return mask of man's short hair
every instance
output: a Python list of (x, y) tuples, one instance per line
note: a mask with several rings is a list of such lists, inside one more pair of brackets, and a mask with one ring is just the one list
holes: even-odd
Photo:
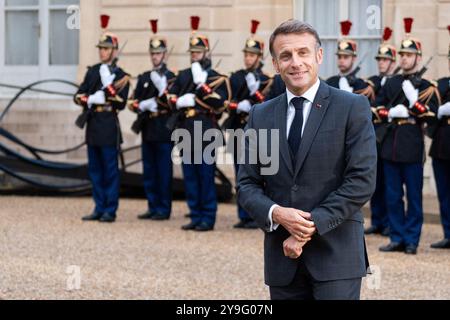
[(278, 35), (289, 34), (302, 34), (307, 33), (313, 35), (316, 40), (316, 47), (319, 48), (321, 47), (321, 41), (319, 36), (317, 32), (310, 24), (294, 19), (289, 19), (278, 26), (273, 32), (270, 37), (269, 46), (270, 53), (274, 58), (274, 50), (273, 46), (275, 39)]

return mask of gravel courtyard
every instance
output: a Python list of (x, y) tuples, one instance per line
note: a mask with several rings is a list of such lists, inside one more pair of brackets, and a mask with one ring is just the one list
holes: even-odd
[[(45, 198), (0, 196), (0, 299), (268, 299), (268, 291), (263, 282), (263, 233), (258, 230), (236, 230), (231, 227), (236, 221), (236, 210), (233, 204), (220, 204), (215, 232), (202, 233), (180, 231), (180, 226), (188, 221), (183, 215), (188, 211), (185, 202), (175, 201), (171, 221), (138, 221), (135, 216), (145, 210), (146, 203), (142, 200), (121, 200), (117, 223), (107, 225), (96, 222), (84, 223), (79, 218), (92, 210), (92, 204), (90, 198)], [(428, 224), (424, 226), (418, 255), (410, 256), (400, 253), (383, 254), (378, 252), (378, 247), (388, 242), (386, 238), (371, 236), (366, 239), (371, 263), (377, 272), (363, 283), (362, 299), (450, 299), (450, 250), (440, 251), (428, 248), (431, 243), (442, 238), (441, 226)]]

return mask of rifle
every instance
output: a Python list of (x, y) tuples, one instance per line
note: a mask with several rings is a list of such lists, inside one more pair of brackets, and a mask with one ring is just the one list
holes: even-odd
[[(91, 108), (85, 107), (84, 108), (82, 112), (77, 118), (75, 122), (75, 124), (78, 128), (83, 129), (91, 116), (93, 112)], [(113, 70), (117, 65), (119, 58), (123, 51), (128, 41), (129, 40), (126, 40), (120, 49), (117, 55), (113, 59), (111, 65), (111, 69)], [(100, 79), (99, 75), (98, 74), (98, 79), (96, 79), (96, 84)]]

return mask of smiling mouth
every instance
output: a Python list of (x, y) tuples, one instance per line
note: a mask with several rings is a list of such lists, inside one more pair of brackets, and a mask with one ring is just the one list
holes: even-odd
[(292, 72), (288, 74), (295, 77), (297, 77), (302, 76), (308, 73), (306, 72), (308, 71), (302, 71), (300, 72)]

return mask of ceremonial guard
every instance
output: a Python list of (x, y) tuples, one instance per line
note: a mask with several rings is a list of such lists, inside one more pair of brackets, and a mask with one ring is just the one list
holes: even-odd
[(83, 127), (87, 122), (86, 139), (88, 154), (88, 170), (92, 185), (92, 192), (95, 203), (95, 209), (90, 215), (83, 217), (83, 221), (98, 220), (102, 222), (114, 222), (116, 218), (116, 212), (118, 208), (119, 200), (120, 178), (118, 160), (119, 150), (122, 140), (118, 116), (118, 112), (126, 106), (129, 88), (129, 75), (116, 65), (118, 58), (118, 49), (119, 45), (117, 36), (106, 31), (110, 16), (101, 15), (101, 26), (105, 30), (98, 43), (100, 63), (89, 67), (84, 79), (77, 92), (74, 99), (77, 104), (83, 107), (83, 113), (77, 120), (77, 125)]
[[(390, 243), (380, 248), (383, 252), (402, 251), (408, 254), (416, 254), (420, 238), (423, 221), (422, 193), (423, 183), (423, 166), (425, 157), (424, 148), (424, 125), (433, 119), (438, 106), (438, 97), (437, 88), (429, 81), (422, 78), (427, 67), (418, 68), (422, 61), (422, 47), (419, 40), (410, 37), (413, 18), (404, 18), (406, 37), (401, 43), (401, 47), (399, 51), (402, 74), (391, 77), (380, 90), (376, 98), (377, 112), (381, 119), (387, 119), (389, 123), (382, 137), (378, 137), (381, 143), (381, 156), (384, 168), (387, 206), (390, 230)], [(406, 212), (403, 199), (404, 193), (402, 188), (406, 185), (406, 194), (408, 205)]]
[(139, 219), (165, 220), (170, 218), (172, 198), (172, 162), (171, 155), (172, 149), (171, 132), (167, 127), (167, 121), (172, 113), (167, 100), (167, 90), (175, 79), (175, 74), (168, 69), (165, 62), (167, 53), (167, 40), (157, 34), (157, 20), (149, 20), (153, 34), (149, 43), (149, 51), (153, 69), (138, 76), (137, 84), (132, 98), (129, 102), (129, 108), (138, 115), (132, 128), (135, 133), (142, 132), (142, 154), (144, 191), (148, 202), (148, 211), (138, 216)]
[[(183, 226), (182, 230), (208, 231), (213, 230), (216, 218), (217, 206), (217, 200), (215, 182), (215, 159), (211, 163), (203, 157), (203, 150), (213, 141), (203, 141), (203, 135), (209, 128), (218, 128), (217, 120), (228, 105), (231, 97), (231, 90), (228, 78), (212, 69), (210, 55), (210, 45), (207, 37), (197, 33), (200, 20), (199, 16), (192, 16), (191, 21), (192, 34), (190, 38), (189, 49), (191, 60), (191, 68), (180, 71), (168, 95), (169, 103), (177, 110), (176, 115), (171, 119), (176, 119), (174, 127), (187, 130), (190, 134), (191, 144), (190, 152), (182, 150), (182, 164), (187, 202), (190, 210), (191, 223)], [(223, 136), (211, 138), (213, 140), (218, 138), (223, 145)], [(201, 128), (200, 133), (196, 128)]]
[(355, 41), (348, 38), (352, 24), (350, 20), (340, 22), (342, 38), (338, 42), (338, 49), (336, 53), (338, 60), (337, 59), (338, 64), (339, 74), (331, 77), (325, 81), (329, 84), (329, 85), (339, 89), (358, 94), (363, 94), (367, 96), (369, 95), (370, 91), (369, 85), (362, 79), (357, 77), (357, 73), (359, 72), (359, 66), (354, 67), (357, 56), (357, 44)]
[[(371, 77), (367, 80), (372, 91), (369, 97), (372, 106), (373, 120), (375, 130), (383, 130), (379, 128), (385, 125), (378, 115), (375, 104), (375, 98), (381, 88), (394, 73), (396, 68), (396, 51), (395, 47), (387, 42), (391, 37), (393, 30), (386, 26), (383, 33), (383, 43), (379, 46), (376, 58), (379, 74)], [(371, 226), (365, 230), (365, 234), (380, 234), (384, 236), (389, 236), (389, 223), (387, 213), (385, 188), (384, 185), (383, 162), (378, 152), (377, 175), (376, 188), (370, 203), (371, 213)], [(378, 145), (378, 151), (380, 150), (380, 145)], [(385, 117), (387, 116), (387, 112), (386, 112)]]
[[(441, 220), (444, 231), (444, 239), (431, 245), (432, 248), (450, 249), (450, 77), (444, 77), (438, 81), (438, 87), (441, 99), (437, 114), (437, 122), (432, 133), (433, 139), (430, 154), (433, 160), (433, 167), (440, 207)], [(449, 47), (448, 56), (449, 70), (450, 73), (450, 44)], [(446, 27), (450, 33), (450, 25)]]
[[(264, 101), (273, 80), (262, 71), (262, 62), (264, 51), (264, 41), (255, 36), (259, 23), (257, 20), (251, 20), (251, 36), (247, 39), (243, 50), (244, 54), (244, 61), (245, 69), (238, 70), (231, 75), (230, 80), (232, 91), (232, 98), (229, 107), (229, 117), (225, 122), (223, 127), (226, 129), (243, 129), (247, 123), (248, 115), (252, 105), (260, 103)], [(244, 209), (238, 203), (238, 212), (239, 222), (233, 226), (236, 228), (251, 229), (258, 228), (256, 224)], [(233, 142), (233, 157), (236, 176), (239, 168), (238, 159), (238, 148), (239, 142), (236, 135)]]

